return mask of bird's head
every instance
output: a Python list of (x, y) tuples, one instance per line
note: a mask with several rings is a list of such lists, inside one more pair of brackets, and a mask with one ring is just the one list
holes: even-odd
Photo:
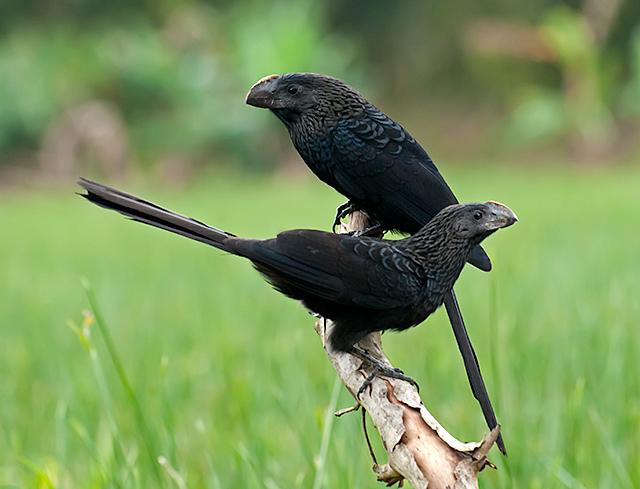
[(483, 203), (476, 203), (458, 204), (447, 207), (441, 211), (445, 218), (448, 214), (454, 231), (459, 237), (479, 242), (494, 232), (501, 228), (507, 227), (518, 221), (517, 217), (513, 211), (506, 206), (497, 202), (490, 201)]
[(291, 73), (280, 75), (272, 75), (262, 78), (251, 88), (246, 97), (246, 103), (256, 107), (269, 109), (281, 118), (290, 119), (299, 114), (313, 112), (316, 116), (325, 117), (338, 117), (349, 110), (353, 110), (354, 105), (362, 106), (366, 102), (358, 92), (340, 80), (329, 76), (310, 73)]

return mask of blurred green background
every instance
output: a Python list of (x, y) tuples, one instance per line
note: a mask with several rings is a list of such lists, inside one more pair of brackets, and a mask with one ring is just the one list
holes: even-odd
[[(244, 95), (265, 74), (312, 70), (342, 78), (411, 132), (426, 148), (461, 201), (498, 200), (511, 206), (521, 221), (485, 242), (495, 266), (490, 275), (467, 268), (456, 288), (502, 429), (510, 457), (490, 454), (499, 470), (480, 474), (481, 488), (640, 488), (640, 338), (638, 334), (640, 275), (640, 2), (629, 0), (470, 2), (296, 1), (258, 2), (32, 0), (0, 3), (0, 315), (0, 487), (111, 488), (148, 487), (349, 488), (376, 487), (358, 414), (333, 420), (331, 413), (352, 403), (326, 359), (305, 309), (271, 290), (246, 262), (90, 206), (74, 195), (77, 174), (96, 178), (241, 236), (267, 238), (296, 226), (328, 230), (341, 196), (315, 179), (297, 156), (281, 123), (266, 111), (245, 106)], [(478, 440), (486, 427), (472, 394), (445, 314), (440, 310), (421, 327), (382, 338), (390, 359), (419, 382), (428, 409), (460, 440)], [(88, 280), (127, 378), (123, 384), (101, 331), (91, 319)]]

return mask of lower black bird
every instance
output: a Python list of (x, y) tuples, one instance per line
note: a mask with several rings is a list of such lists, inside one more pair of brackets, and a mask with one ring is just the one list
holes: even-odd
[(240, 238), (122, 192), (85, 179), (80, 179), (79, 183), (87, 192), (83, 197), (102, 207), (114, 210), (137, 221), (167, 230), (210, 245), (232, 254), (248, 258), (259, 272), (279, 291), (289, 297), (299, 300), (310, 310), (336, 322), (329, 340), (332, 347), (347, 352), (366, 335), (375, 331), (392, 330), (400, 331), (419, 324), (440, 306), (459, 275), (472, 250), (492, 233), (517, 221), (515, 214), (508, 207), (494, 202), (449, 205), (417, 233), (402, 240), (389, 240), (367, 237), (359, 238), (315, 230), (293, 230), (280, 233), (276, 238), (264, 240)]

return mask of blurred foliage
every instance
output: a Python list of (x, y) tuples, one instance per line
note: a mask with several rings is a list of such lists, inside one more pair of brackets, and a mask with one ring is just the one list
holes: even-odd
[(615, 120), (606, 102), (607, 98), (615, 98), (616, 85), (619, 81), (619, 70), (615, 60), (606, 57), (594, 41), (589, 27), (583, 15), (564, 6), (550, 11), (542, 27), (542, 33), (555, 59), (554, 62), (562, 74), (564, 87), (556, 89), (536, 87), (528, 87), (521, 92), (521, 101), (513, 112), (512, 122), (507, 132), (509, 141), (514, 144), (533, 142), (542, 139), (558, 138), (575, 133), (586, 140), (604, 141), (610, 140), (615, 129)]
[[(483, 130), (483, 146), (492, 151), (517, 145), (601, 140), (610, 148), (616, 141), (618, 124), (630, 122), (637, 132), (640, 92), (639, 46), (640, 2), (613, 0), (598, 3), (613, 14), (602, 39), (594, 40), (590, 6), (595, 0), (559, 2), (548, 0), (485, 3), (408, 1), (394, 7), (381, 0), (344, 2), (333, 0), (222, 1), (100, 2), (93, 0), (0, 2), (0, 165), (15, 161), (17, 152), (34, 162), (48, 131), (68, 112), (90, 100), (100, 100), (118, 107), (126, 123), (134, 161), (147, 167), (170, 157), (193, 164), (230, 161), (251, 167), (273, 167), (281, 163), (291, 149), (282, 127), (265, 112), (244, 106), (244, 96), (252, 84), (265, 75), (293, 71), (322, 72), (343, 78), (378, 104), (393, 103), (395, 118), (409, 122), (413, 133), (429, 132), (433, 141), (461, 136), (437, 121), (453, 117), (452, 127), (471, 124), (477, 132)], [(500, 53), (491, 57), (465, 42), (472, 25), (480, 19), (495, 19), (516, 30), (540, 27), (541, 38), (553, 55), (553, 60), (542, 61)], [(465, 144), (477, 151), (471, 138), (465, 138)], [(500, 142), (504, 126), (507, 145)]]
[(623, 92), (620, 106), (621, 112), (627, 115), (640, 115), (640, 25), (634, 32), (631, 44), (632, 53), (630, 67), (632, 75), (628, 83)]
[(251, 153), (255, 156), (269, 139), (264, 133), (266, 124), (273, 124), (261, 111), (251, 110), (244, 105), (244, 97), (250, 86), (264, 75), (293, 70), (331, 72), (344, 77), (354, 56), (348, 40), (323, 33), (321, 12), (309, 1), (284, 0), (270, 5), (259, 2), (234, 4), (223, 12), (197, 2), (171, 10), (159, 28), (141, 14), (119, 23), (99, 22), (93, 27), (67, 23), (20, 25), (8, 32), (0, 44), (0, 70), (7, 75), (0, 80), (0, 151), (16, 147), (35, 147), (47, 126), (66, 110), (92, 98), (111, 101), (119, 107), (127, 122), (138, 158), (143, 162), (153, 161), (166, 155), (176, 155), (197, 159), (221, 144), (220, 152)]

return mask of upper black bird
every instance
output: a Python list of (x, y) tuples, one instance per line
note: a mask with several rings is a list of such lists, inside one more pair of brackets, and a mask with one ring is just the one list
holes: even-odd
[[(416, 233), (442, 209), (458, 201), (427, 153), (408, 132), (341, 80), (324, 75), (308, 73), (292, 73), (265, 77), (256, 83), (247, 94), (246, 104), (269, 109), (284, 123), (295, 147), (309, 168), (323, 181), (348, 198), (349, 202), (339, 207), (334, 226), (344, 214), (344, 210), (364, 210), (379, 228), (411, 234)], [(463, 359), (473, 393), (479, 402), (490, 429), (498, 424), (481, 375), (479, 366), (452, 288), (445, 296), (444, 301)], [(479, 245), (469, 253), (468, 262), (485, 272), (491, 269), (490, 259)], [(496, 442), (502, 453), (507, 454), (501, 435)]]
[(280, 233), (276, 238), (264, 240), (240, 238), (122, 192), (85, 179), (78, 182), (88, 193), (82, 196), (97, 205), (117, 211), (135, 220), (173, 232), (249, 259), (257, 270), (280, 292), (303, 303), (307, 308), (336, 323), (329, 340), (333, 348), (346, 351), (366, 335), (375, 331), (402, 330), (421, 323), (440, 305), (458, 277), (471, 250), (492, 233), (517, 221), (515, 214), (506, 206), (495, 202), (458, 204), (447, 207), (417, 233), (403, 240), (390, 240), (368, 237), (359, 238), (315, 230), (293, 230)]
[[(458, 201), (427, 153), (405, 129), (366, 100), (354, 89), (338, 79), (323, 75), (308, 73), (292, 73), (265, 77), (253, 86), (246, 97), (246, 104), (269, 109), (282, 121), (288, 130), (293, 144), (309, 168), (323, 181), (347, 197), (354, 208), (366, 211), (370, 218), (384, 229), (411, 234), (417, 232), (443, 208)], [(492, 269), (490, 261), (483, 249), (479, 248), (470, 256), (470, 263), (485, 271)]]

